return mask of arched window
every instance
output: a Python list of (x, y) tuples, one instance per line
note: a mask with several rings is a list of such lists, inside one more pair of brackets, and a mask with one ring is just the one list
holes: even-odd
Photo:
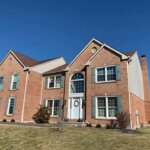
[(84, 91), (84, 77), (82, 73), (76, 73), (71, 77), (71, 81), (69, 82), (71, 82), (70, 87), (71, 85), (70, 90), (71, 88), (70, 92), (73, 93), (83, 93)]

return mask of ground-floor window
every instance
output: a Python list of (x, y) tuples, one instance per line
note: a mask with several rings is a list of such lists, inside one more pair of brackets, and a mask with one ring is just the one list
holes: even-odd
[(117, 109), (117, 97), (97, 97), (96, 100), (96, 114), (97, 118), (114, 118), (116, 117)]
[(60, 110), (60, 100), (48, 100), (46, 101), (46, 105), (49, 109), (51, 117), (52, 116), (57, 116), (61, 113), (59, 112)]
[(13, 115), (15, 111), (15, 105), (16, 101), (15, 97), (10, 97), (7, 103), (7, 115)]

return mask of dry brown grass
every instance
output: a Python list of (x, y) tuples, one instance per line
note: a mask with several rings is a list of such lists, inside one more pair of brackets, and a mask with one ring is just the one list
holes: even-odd
[(0, 149), (3, 150), (149, 150), (150, 148), (150, 128), (148, 129), (144, 129), (140, 130), (140, 133), (136, 134), (127, 134), (116, 131), (94, 128), (64, 128), (64, 130), (60, 132), (54, 131), (54, 129), (46, 128), (38, 128), (32, 127), (16, 126), (4, 125), (0, 125)]

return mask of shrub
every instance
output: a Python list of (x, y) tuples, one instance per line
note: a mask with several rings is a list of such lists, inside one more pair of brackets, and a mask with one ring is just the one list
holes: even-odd
[(91, 123), (87, 123), (87, 127), (92, 127), (92, 124)]
[(37, 112), (37, 113), (33, 115), (32, 119), (37, 123), (49, 123), (50, 116), (49, 109), (48, 108), (44, 106), (40, 106), (40, 107)]
[(3, 122), (7, 122), (7, 120), (5, 119), (3, 119)]
[(130, 120), (130, 115), (129, 114), (125, 112), (120, 112), (122, 113), (118, 113), (116, 117), (117, 117), (118, 125), (120, 129), (124, 129), (127, 128), (128, 124), (129, 126)]
[(105, 126), (106, 129), (111, 129), (111, 125), (110, 124), (106, 124), (106, 128)]
[(14, 123), (16, 121), (13, 119), (11, 119), (11, 122)]
[(98, 124), (97, 123), (96, 128), (102, 128), (101, 124)]
[(111, 120), (110, 124), (106, 124), (106, 129), (117, 129), (118, 128), (118, 124), (115, 122), (117, 121)]

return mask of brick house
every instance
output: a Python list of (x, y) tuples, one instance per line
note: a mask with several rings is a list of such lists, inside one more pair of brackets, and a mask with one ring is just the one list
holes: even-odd
[(93, 38), (75, 58), (70, 64), (67, 64), (63, 57), (41, 61), (38, 61), (15, 51), (10, 50), (0, 63), (0, 120), (7, 119), (9, 122), (12, 118), (19, 122), (33, 122), (32, 117), (39, 107), (39, 103), (49, 107), (51, 114), (51, 120), (56, 120), (60, 119), (64, 120), (85, 121), (94, 124), (100, 124), (104, 125), (108, 123), (113, 119), (116, 120), (115, 114), (118, 112), (124, 111), (130, 113), (130, 127), (135, 128), (142, 123), (148, 123), (150, 120), (150, 104), (149, 89), (148, 70), (146, 56), (139, 57), (137, 51), (134, 51), (126, 53), (122, 53), (115, 49)]

